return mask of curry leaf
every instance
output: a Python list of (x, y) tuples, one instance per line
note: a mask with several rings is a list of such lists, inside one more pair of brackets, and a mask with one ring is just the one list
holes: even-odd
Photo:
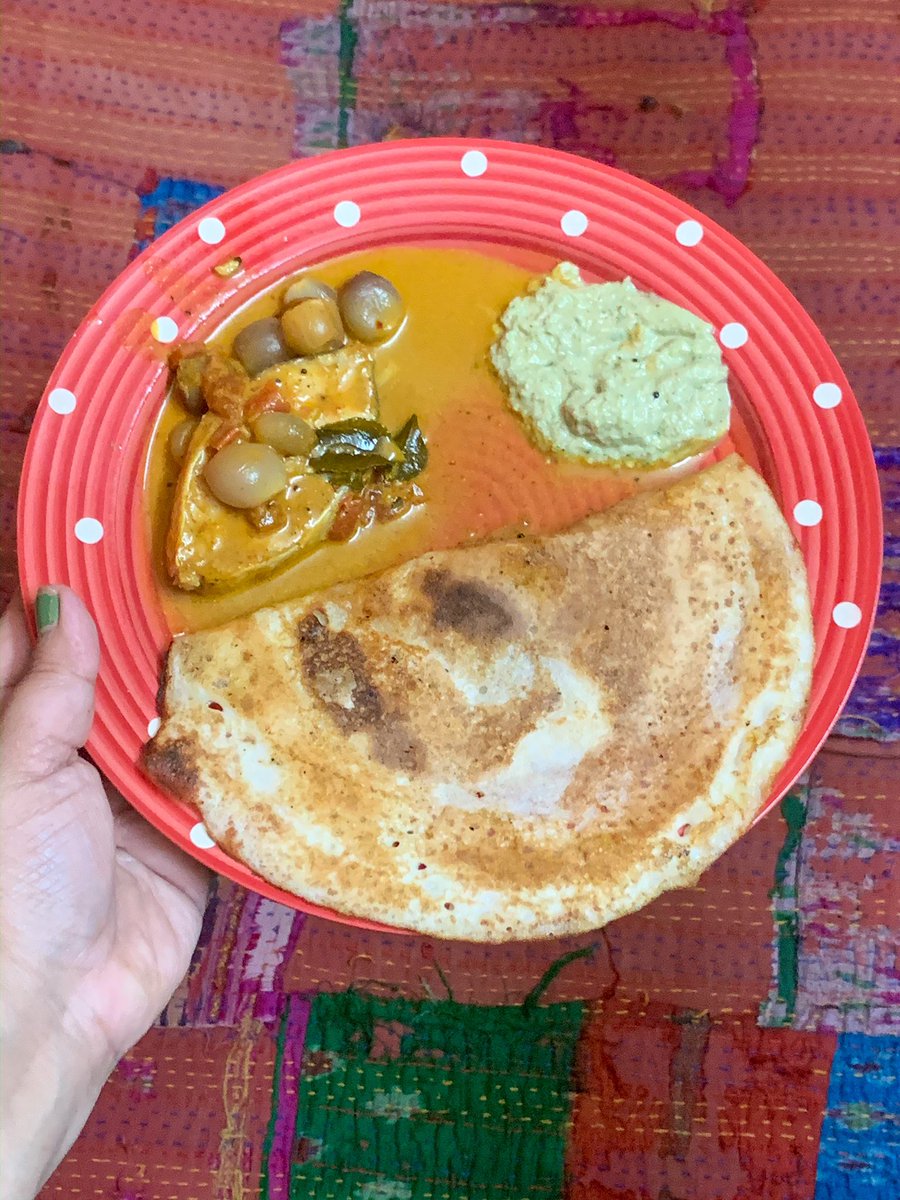
[(412, 415), (393, 439), (403, 455), (403, 460), (393, 465), (389, 473), (391, 479), (405, 481), (414, 478), (428, 465), (428, 449), (416, 415)]
[(333, 451), (343, 453), (370, 453), (374, 451), (380, 438), (389, 436), (386, 428), (379, 422), (365, 418), (350, 418), (322, 426), (316, 430), (318, 443), (310, 458), (316, 459)]

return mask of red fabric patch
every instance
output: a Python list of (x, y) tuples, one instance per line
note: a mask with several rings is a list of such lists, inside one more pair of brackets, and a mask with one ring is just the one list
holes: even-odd
[(271, 1103), (275, 1049), (275, 1036), (256, 1022), (246, 1021), (238, 1028), (153, 1028), (114, 1070), (80, 1138), (42, 1191), (39, 1200), (101, 1197), (105, 1200), (161, 1200), (180, 1196), (187, 1200), (219, 1200), (257, 1193), (240, 1189), (257, 1186)]
[(817, 1150), (835, 1041), (832, 1037), (758, 1028), (752, 1015), (718, 1018), (703, 1010), (678, 1009), (652, 1004), (642, 1018), (608, 1015), (599, 1005), (583, 1030), (576, 1068), (574, 1112), (567, 1167), (567, 1200), (784, 1200), (784, 1196), (811, 1197), (814, 1189)]

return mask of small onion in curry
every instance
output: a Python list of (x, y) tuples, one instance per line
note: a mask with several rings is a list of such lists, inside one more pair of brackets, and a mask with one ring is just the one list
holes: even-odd
[(233, 353), (250, 375), (256, 375), (265, 369), (286, 360), (291, 356), (283, 337), (280, 323), (278, 317), (267, 317), (253, 322), (240, 331), (234, 339)]
[(311, 276), (304, 276), (290, 284), (285, 290), (282, 300), (282, 307), (285, 309), (309, 299), (322, 299), (337, 302), (337, 293), (334, 288)]
[(284, 459), (268, 444), (236, 441), (226, 446), (215, 454), (204, 467), (204, 476), (207, 484), (215, 497), (221, 502), (235, 508), (248, 509), (263, 504), (285, 489), (288, 480)]
[(337, 304), (332, 300), (319, 297), (302, 301), (287, 309), (280, 318), (282, 338), (290, 351), (299, 356), (316, 355), (338, 349), (345, 342), (345, 334)]
[(190, 440), (197, 426), (197, 422), (189, 418), (180, 422), (171, 430), (168, 440), (169, 452), (176, 463), (181, 464), (185, 457)]
[(342, 285), (338, 294), (338, 301), (345, 328), (352, 337), (367, 343), (379, 343), (393, 335), (399, 328), (405, 318), (405, 303), (394, 285), (384, 277), (369, 271), (363, 271), (353, 276)]
[(305, 421), (291, 413), (277, 412), (266, 412), (251, 421), (250, 426), (256, 441), (270, 445), (279, 453), (292, 456), (308, 454), (316, 444), (317, 440), (315, 429)]

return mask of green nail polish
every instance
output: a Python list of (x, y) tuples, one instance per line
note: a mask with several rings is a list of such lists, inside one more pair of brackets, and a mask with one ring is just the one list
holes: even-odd
[(38, 592), (35, 603), (35, 611), (38, 633), (43, 634), (56, 626), (59, 620), (60, 606), (59, 594), (53, 589), (42, 588)]

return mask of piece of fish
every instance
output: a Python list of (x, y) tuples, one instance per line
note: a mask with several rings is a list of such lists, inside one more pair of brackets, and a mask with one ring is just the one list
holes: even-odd
[[(286, 459), (289, 487), (273, 504), (270, 528), (253, 528), (245, 513), (221, 503), (208, 488), (202, 475), (224, 419), (208, 411), (201, 419), (191, 438), (175, 487), (166, 544), (167, 569), (173, 584), (185, 590), (241, 585), (325, 539), (347, 489), (334, 487), (322, 476), (311, 472), (304, 457)], [(372, 354), (362, 347), (352, 346), (315, 358), (293, 360), (268, 369), (252, 381), (248, 403), (278, 396), (280, 411), (289, 411), (316, 427), (351, 417), (377, 417), (378, 409)]]

